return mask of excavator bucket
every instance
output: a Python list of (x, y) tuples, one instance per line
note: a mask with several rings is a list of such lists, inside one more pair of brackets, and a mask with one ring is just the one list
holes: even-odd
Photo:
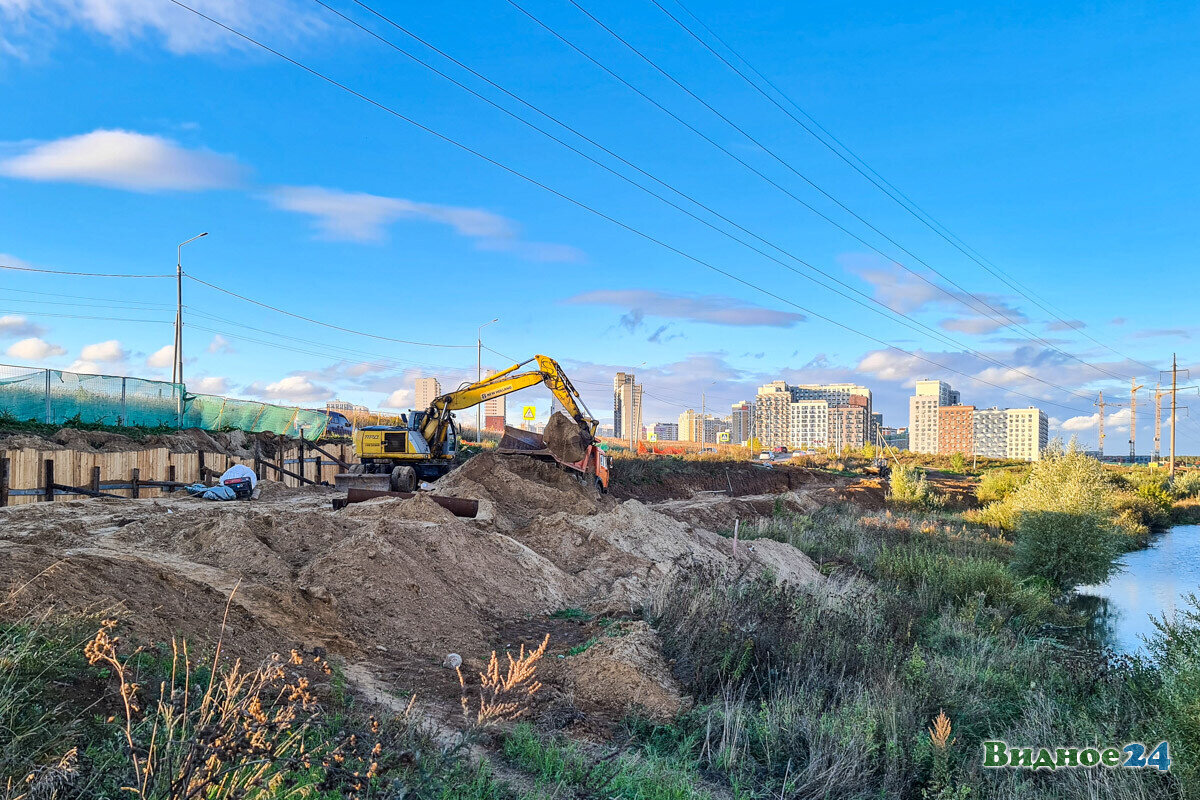
[(389, 473), (360, 473), (346, 472), (334, 475), (335, 487), (339, 490), (347, 491), (351, 489), (362, 489), (380, 491), (387, 491), (391, 489)]
[(498, 447), (498, 453), (517, 453), (529, 455), (549, 455), (562, 462), (572, 464), (580, 461), (586, 456), (588, 442), (582, 430), (569, 416), (558, 412), (551, 417), (544, 435), (507, 426)]

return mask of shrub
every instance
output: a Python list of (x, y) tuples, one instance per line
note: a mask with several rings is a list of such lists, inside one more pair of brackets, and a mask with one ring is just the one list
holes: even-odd
[(1178, 474), (1175, 478), (1171, 486), (1171, 491), (1174, 496), (1179, 499), (1185, 499), (1194, 498), (1200, 496), (1200, 471), (1189, 471)]
[(1164, 529), (1170, 525), (1172, 502), (1171, 498), (1161, 487), (1150, 484), (1143, 484), (1135, 492), (1125, 491), (1112, 493), (1112, 508), (1117, 517), (1118, 524), (1125, 528), (1127, 533), (1140, 536), (1143, 531)]
[(1012, 564), (1018, 574), (1044, 577), (1062, 590), (1078, 583), (1097, 583), (1103, 581), (1114, 568), (1113, 560), (1116, 554), (1110, 526), (1106, 516), (1096, 513), (1074, 513), (1059, 511), (1032, 511), (1022, 513), (1019, 520)]
[(894, 503), (903, 507), (919, 509), (931, 509), (939, 505), (937, 496), (929, 485), (924, 472), (914, 467), (896, 465), (891, 471), (889, 481), (890, 490), (889, 499)]
[(957, 452), (951, 455), (950, 462), (952, 471), (959, 473), (964, 473), (966, 469), (965, 456), (961, 453)]
[(1139, 687), (1148, 695), (1149, 705), (1158, 711), (1160, 728), (1152, 734), (1158, 740), (1169, 740), (1172, 758), (1171, 771), (1179, 773), (1185, 785), (1200, 786), (1200, 715), (1197, 704), (1200, 693), (1200, 598), (1193, 594), (1187, 596), (1185, 606), (1180, 608), (1173, 615), (1152, 619), (1157, 631), (1145, 639), (1149, 659), (1140, 663)]
[(984, 473), (976, 490), (976, 496), (980, 503), (987, 504), (1003, 500), (1027, 480), (1029, 473), (1029, 469), (995, 469)]
[(1113, 513), (1114, 491), (1101, 463), (1076, 451), (1058, 452), (1048, 451), (1046, 457), (1033, 465), (1026, 480), (1000, 500), (989, 505), (982, 516), (990, 523), (1009, 530), (1016, 528), (1021, 514), (1025, 512), (1058, 511), (1068, 513), (1111, 517)]

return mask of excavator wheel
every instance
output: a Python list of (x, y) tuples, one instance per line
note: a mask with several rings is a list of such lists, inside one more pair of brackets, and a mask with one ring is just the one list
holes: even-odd
[(390, 477), (390, 485), (392, 491), (410, 492), (415, 489), (417, 479), (416, 472), (412, 467), (406, 466), (397, 466), (392, 471)]

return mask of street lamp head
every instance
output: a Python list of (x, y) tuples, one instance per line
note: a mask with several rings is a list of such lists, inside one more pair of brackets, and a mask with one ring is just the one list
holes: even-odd
[(203, 237), (209, 235), (208, 232), (204, 232), (195, 237), (198, 238)]

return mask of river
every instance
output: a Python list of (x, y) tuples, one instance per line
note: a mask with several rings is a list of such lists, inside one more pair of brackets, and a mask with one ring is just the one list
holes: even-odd
[(1116, 651), (1130, 654), (1146, 652), (1141, 638), (1156, 631), (1149, 616), (1171, 615), (1179, 607), (1185, 605), (1184, 596), (1190, 593), (1200, 594), (1200, 525), (1179, 525), (1163, 533), (1154, 535), (1148, 548), (1125, 554), (1120, 558), (1118, 570), (1103, 584), (1077, 587), (1077, 601), (1081, 607), (1092, 609), (1095, 626), (1094, 635)]

